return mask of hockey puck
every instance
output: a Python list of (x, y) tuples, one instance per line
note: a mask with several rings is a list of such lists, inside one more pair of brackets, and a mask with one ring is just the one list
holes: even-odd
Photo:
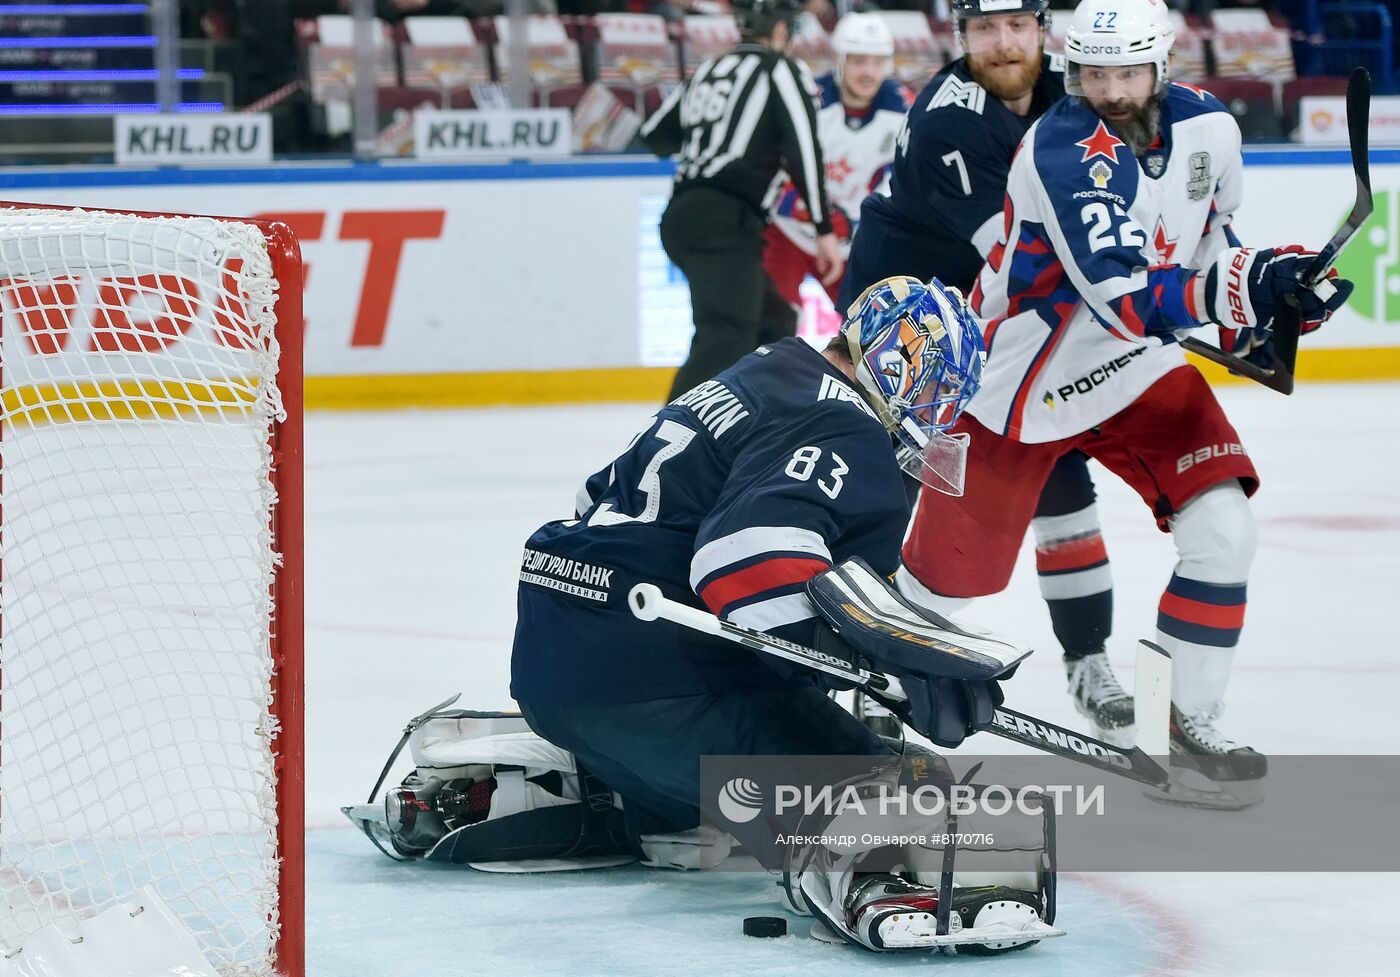
[(783, 937), (787, 932), (787, 922), (784, 918), (776, 917), (755, 916), (745, 918), (743, 922), (743, 932), (746, 936), (762, 938)]

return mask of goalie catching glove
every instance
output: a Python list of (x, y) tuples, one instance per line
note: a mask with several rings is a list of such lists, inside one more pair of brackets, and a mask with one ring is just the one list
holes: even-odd
[(991, 725), (1003, 697), (998, 682), (1008, 677), (1032, 649), (991, 633), (959, 625), (909, 603), (863, 561), (854, 557), (807, 581), (807, 594), (832, 630), (858, 655), (879, 670), (898, 675), (909, 702), (905, 720), (917, 731), (941, 747), (957, 747), (968, 734)]

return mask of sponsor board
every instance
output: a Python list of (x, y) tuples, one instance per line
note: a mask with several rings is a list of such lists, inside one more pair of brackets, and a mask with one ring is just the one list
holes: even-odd
[[(1344, 96), (1303, 96), (1299, 102), (1299, 138), (1304, 144), (1325, 145), (1347, 145), (1349, 140), (1346, 118), (1346, 101)], [(1372, 99), (1369, 120), (1369, 138), (1372, 146), (1400, 145), (1400, 96), (1379, 96)]]
[(114, 115), (114, 157), (118, 164), (192, 164), (267, 163), (272, 159), (272, 132), (270, 116), (265, 113), (213, 113), (207, 114)]
[[(690, 314), (686, 282), (661, 249), (655, 226), (672, 187), (668, 173), (591, 177), (585, 164), (568, 165), (577, 175), (544, 178), (528, 167), (442, 167), (415, 166), (409, 179), (398, 166), (383, 168), (393, 178), (300, 180), (157, 183), (106, 185), (54, 188), (36, 170), (15, 174), (3, 197), (44, 203), (282, 219), (297, 233), (305, 262), (306, 370), (312, 378), (418, 377), (402, 386), (404, 403), (437, 389), (431, 376), (494, 375), (502, 377), (494, 402), (547, 393), (503, 378), (521, 372), (631, 370), (679, 364), (689, 346)], [(1303, 339), (1304, 377), (1310, 352), (1323, 351), (1340, 355), (1329, 377), (1376, 376), (1377, 363), (1396, 360), (1348, 351), (1400, 347), (1400, 167), (1384, 162), (1372, 167), (1378, 212), (1339, 262), (1339, 272), (1358, 281), (1357, 295), (1327, 326)], [(1350, 208), (1354, 185), (1345, 161), (1325, 166), (1263, 165), (1245, 167), (1245, 203), (1233, 223), (1244, 242), (1262, 245), (1295, 242), (1317, 248)], [(826, 336), (839, 318), (822, 295), (820, 333)], [(75, 323), (70, 343), (91, 345), (91, 324)], [(7, 327), (15, 313), (0, 295)]]
[(571, 115), (567, 109), (427, 110), (414, 113), (414, 144), (416, 157), (428, 159), (516, 158), (563, 157), (572, 153)]

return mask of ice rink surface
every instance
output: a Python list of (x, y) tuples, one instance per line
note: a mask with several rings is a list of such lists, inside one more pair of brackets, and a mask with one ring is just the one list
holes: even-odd
[[(838, 975), (948, 969), (964, 976), (1112, 975), (1395, 975), (1394, 874), (1115, 874), (1062, 876), (1058, 923), (1070, 935), (1002, 958), (880, 955), (810, 942), (799, 920), (783, 940), (753, 940), (740, 935), (744, 915), (780, 915), (768, 877), (750, 873), (676, 873), (638, 868), (511, 878), (388, 861), (342, 819), (338, 807), (363, 801), (408, 718), (459, 691), (461, 708), (510, 708), (507, 692), (517, 566), (524, 539), (545, 520), (569, 517), (579, 481), (620, 452), (651, 411), (642, 404), (377, 414), (311, 414), (307, 420), (307, 681), (308, 957), (311, 977), (416, 977), (420, 975)], [(1222, 728), (1268, 754), (1396, 753), (1400, 726), (1400, 385), (1304, 385), (1289, 399), (1255, 386), (1223, 388), (1219, 394), (1263, 478), (1253, 507), (1261, 530), (1247, 617)], [(1100, 511), (1116, 584), (1115, 634), (1109, 653), (1126, 685), (1131, 681), (1134, 641), (1153, 634), (1158, 598), (1175, 562), (1170, 539), (1156, 530), (1149, 511), (1122, 483), (1098, 468)], [(1078, 729), (1027, 543), (1010, 589), (974, 605), (965, 618), (1018, 635), (1039, 649), (1006, 688), (1008, 705)], [(998, 751), (1000, 742), (985, 734), (970, 741), (972, 752)]]

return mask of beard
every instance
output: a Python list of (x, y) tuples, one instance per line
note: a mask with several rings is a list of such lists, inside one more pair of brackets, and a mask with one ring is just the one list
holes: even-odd
[[(1134, 156), (1140, 156), (1157, 141), (1160, 131), (1160, 95), (1153, 95), (1144, 106), (1140, 107), (1128, 101), (1102, 103), (1095, 105), (1081, 96), (1080, 101), (1096, 113), (1121, 138), (1127, 143)], [(1127, 118), (1109, 119), (1105, 113), (1125, 111), (1131, 113)]]
[(1010, 101), (1023, 97), (1032, 90), (1039, 78), (1042, 68), (1042, 60), (1039, 50), (1033, 59), (1026, 59), (1023, 53), (1014, 55), (1015, 61), (990, 68), (989, 62), (1006, 59), (1006, 55), (984, 54), (967, 54), (968, 69), (975, 82), (995, 97), (1003, 101)]

